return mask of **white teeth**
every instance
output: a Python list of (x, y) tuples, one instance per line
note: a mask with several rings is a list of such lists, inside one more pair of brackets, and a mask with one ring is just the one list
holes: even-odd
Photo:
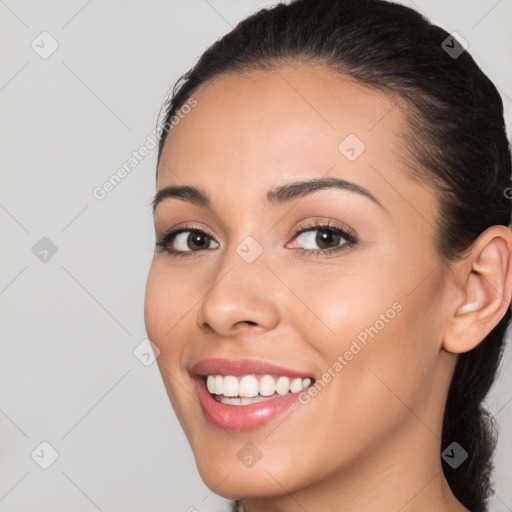
[(302, 379), (298, 378), (294, 378), (296, 379), (292, 379), (290, 383), (290, 391), (293, 393), (297, 392), (302, 391), (303, 387), (302, 386)]
[(222, 376), (218, 375), (216, 376), (215, 377), (215, 394), (222, 394), (224, 389), (223, 385), (224, 379)]
[(216, 388), (215, 383), (216, 379), (214, 376), (210, 375), (207, 378), (207, 387), (208, 391), (212, 394), (215, 394), (215, 390)]
[[(271, 397), (276, 394), (282, 396), (286, 395), (290, 392), (297, 393), (310, 386), (312, 379), (291, 378), (286, 376), (275, 377), (271, 375), (247, 375), (239, 377), (234, 376), (208, 375), (206, 379), (206, 387), (211, 394), (220, 395), (219, 399), (224, 403), (236, 405), (246, 405), (249, 403), (256, 403), (261, 397)], [(237, 397), (242, 397), (240, 401)], [(223, 398), (225, 397), (234, 397), (232, 398)]]
[(259, 389), (259, 385), (257, 380), (254, 375), (246, 375), (240, 380), (239, 389), (238, 393), (240, 397), (254, 397), (258, 395)]
[(238, 380), (236, 377), (232, 376), (226, 376), (224, 377), (223, 386), (223, 390), (222, 394), (224, 394), (224, 396), (231, 396), (235, 397), (238, 396), (239, 388)]
[(284, 377), (279, 377), (279, 378), (276, 384), (276, 392), (280, 395), (286, 395), (290, 389), (290, 379), (287, 377), (282, 376)]
[(273, 377), (269, 375), (265, 375), (260, 379), (259, 386), (259, 394), (266, 397), (266, 396), (270, 396), (274, 394), (275, 392), (275, 381)]

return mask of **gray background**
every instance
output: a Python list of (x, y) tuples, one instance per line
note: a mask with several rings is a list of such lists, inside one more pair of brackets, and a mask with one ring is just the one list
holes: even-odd
[[(91, 192), (109, 178), (143, 143), (154, 128), (164, 96), (177, 78), (190, 67), (205, 48), (251, 12), (274, 2), (222, 0), (110, 1), (90, 0), (46, 1), (0, 0), (0, 171), (0, 228), (3, 232), (0, 271), (1, 342), (0, 373), (0, 511), (186, 511), (193, 507), (200, 512), (226, 510), (226, 501), (212, 494), (199, 479), (190, 449), (170, 407), (155, 363), (146, 367), (132, 352), (146, 337), (143, 318), (144, 286), (153, 251), (153, 231), (150, 203), (154, 190), (155, 149), (101, 202)], [(509, 135), (512, 127), (512, 0), (432, 1), (403, 2), (415, 7), (449, 31), (458, 31), (469, 43), (469, 51), (500, 89), (504, 100)], [(512, 359), (509, 347), (500, 379), (488, 402), (502, 429), (497, 453), (496, 490), (492, 511), (512, 511)], [(33, 40), (48, 51), (51, 42), (37, 37), (47, 30), (60, 46), (45, 60), (30, 47)], [(44, 258), (45, 241), (36, 256), (31, 249), (45, 236), (58, 248)], [(59, 457), (47, 470), (40, 467), (52, 454), (41, 442), (51, 443)]]

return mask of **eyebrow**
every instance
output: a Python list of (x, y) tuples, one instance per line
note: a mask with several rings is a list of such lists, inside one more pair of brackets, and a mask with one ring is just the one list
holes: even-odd
[[(288, 183), (274, 188), (268, 191), (266, 195), (267, 202), (272, 205), (278, 205), (290, 202), (295, 199), (299, 199), (324, 189), (337, 189), (352, 192), (360, 195), (369, 199), (383, 209), (385, 209), (375, 196), (363, 187), (352, 182), (333, 177), (326, 178), (317, 178), (303, 181)], [(210, 208), (211, 201), (206, 192), (196, 187), (190, 186), (178, 186), (172, 185), (159, 190), (156, 194), (152, 202), (153, 213), (155, 212), (157, 205), (165, 199), (170, 198), (175, 198), (180, 200), (187, 201), (204, 208)]]

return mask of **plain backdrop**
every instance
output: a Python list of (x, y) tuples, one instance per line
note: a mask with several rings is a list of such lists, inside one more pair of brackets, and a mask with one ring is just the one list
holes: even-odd
[[(227, 502), (210, 491), (199, 478), (190, 449), (169, 404), (156, 364), (144, 365), (144, 330), (143, 306), (145, 282), (152, 255), (154, 239), (150, 203), (154, 194), (156, 153), (154, 149), (101, 201), (92, 194), (142, 145), (155, 127), (159, 109), (169, 89), (209, 45), (249, 14), (274, 2), (250, 0), (109, 0), (77, 0), (59, 1), (0, 0), (0, 201), (1, 251), (0, 271), (1, 343), (0, 372), (0, 511), (186, 511), (194, 509), (200, 512), (228, 510)], [(469, 51), (502, 92), (509, 135), (512, 116), (512, 0), (418, 0), (408, 3), (451, 32), (456, 30), (469, 44)], [(512, 359), (509, 346), (500, 379), (487, 403), (502, 427), (497, 453), (493, 512), (512, 511)]]

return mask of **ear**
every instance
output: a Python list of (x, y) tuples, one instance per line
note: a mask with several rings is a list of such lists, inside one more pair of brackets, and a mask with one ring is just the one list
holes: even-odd
[(474, 242), (469, 252), (454, 268), (458, 291), (453, 315), (443, 341), (443, 347), (446, 351), (457, 354), (467, 352), (476, 347), (491, 331), (499, 322), (511, 304), (512, 284), (512, 232), (506, 226), (490, 226)]

